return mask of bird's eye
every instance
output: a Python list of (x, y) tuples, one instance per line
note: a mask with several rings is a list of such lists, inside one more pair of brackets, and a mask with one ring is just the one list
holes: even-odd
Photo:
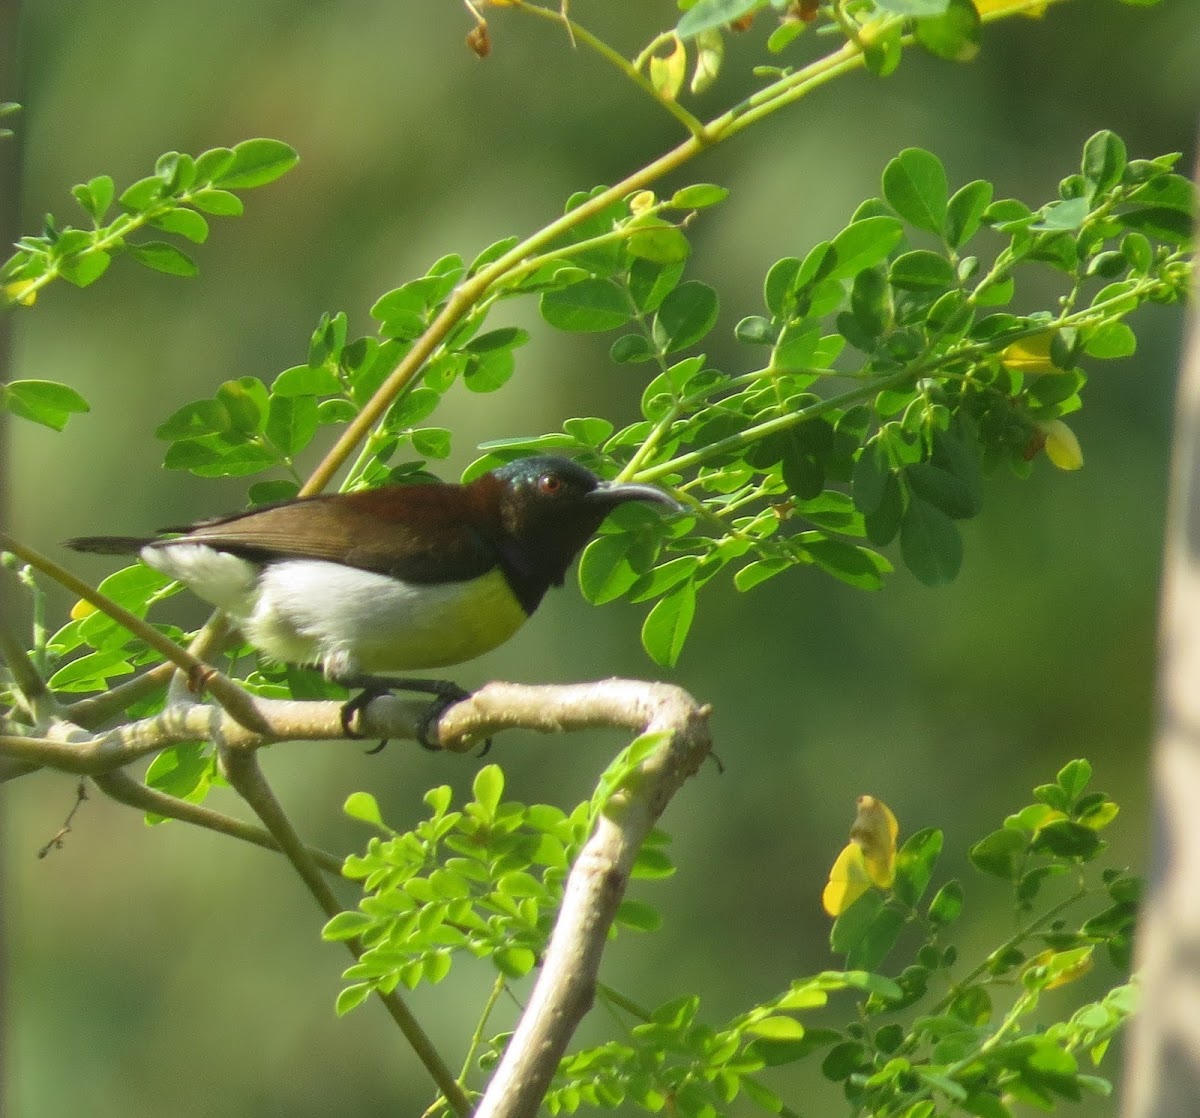
[(553, 474), (545, 474), (538, 478), (537, 486), (540, 493), (550, 496), (557, 494), (562, 488), (563, 484), (562, 479)]

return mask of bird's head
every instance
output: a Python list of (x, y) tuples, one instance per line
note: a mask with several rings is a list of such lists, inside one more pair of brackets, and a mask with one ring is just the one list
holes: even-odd
[(551, 584), (561, 584), (568, 566), (614, 508), (631, 500), (655, 503), (672, 512), (680, 511), (680, 505), (666, 493), (650, 485), (604, 481), (573, 460), (557, 455), (538, 455), (515, 460), (485, 475), (496, 488), (504, 534), (527, 556), (541, 567)]

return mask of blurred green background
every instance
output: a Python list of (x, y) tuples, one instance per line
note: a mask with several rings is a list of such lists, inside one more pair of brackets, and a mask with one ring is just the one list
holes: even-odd
[[(124, 260), (88, 292), (58, 284), (16, 319), (13, 376), (65, 380), (93, 404), (63, 435), (13, 423), (6, 472), (14, 532), (64, 560), (56, 542), (72, 534), (133, 532), (239, 507), (244, 486), (165, 473), (152, 429), (178, 406), (236, 376), (271, 377), (302, 360), (319, 313), (346, 309), (354, 332), (369, 332), (371, 302), (448, 251), (470, 256), (500, 236), (531, 231), (557, 214), (570, 191), (617, 179), (680, 139), (677, 124), (549, 23), (492, 10), (493, 56), (482, 62), (465, 49), (466, 10), (444, 0), (214, 0), (202, 5), (169, 0), (27, 0), (15, 71), (1, 76), (0, 97), (24, 102), (23, 230), (36, 232), (45, 210), (74, 221), (68, 187), (104, 171), (126, 185), (169, 148), (193, 152), (260, 134), (289, 141), (303, 156), (296, 171), (249, 197), (243, 220), (218, 220), (191, 282), (147, 272)], [(815, 574), (780, 577), (746, 596), (723, 584), (706, 590), (693, 636), (672, 679), (709, 702), (725, 775), (708, 766), (668, 810), (678, 876), (634, 893), (664, 910), (664, 933), (616, 941), (603, 976), (651, 1005), (694, 989), (714, 1022), (784, 987), (793, 976), (832, 965), (819, 892), (864, 791), (886, 799), (908, 832), (933, 824), (947, 831), (943, 875), (965, 873), (964, 850), (1070, 758), (1086, 754), (1125, 809), (1113, 832), (1116, 861), (1143, 862), (1156, 598), (1179, 310), (1156, 308), (1138, 316), (1139, 355), (1096, 368), (1076, 427), (1087, 468), (1067, 476), (1040, 459), (1030, 482), (993, 478), (982, 518), (966, 526), (967, 562), (953, 587), (931, 592), (901, 571), (874, 597)], [(427, 1079), (376, 1005), (337, 1022), (331, 1010), (346, 956), (318, 940), (320, 917), (302, 887), (269, 855), (176, 824), (148, 830), (136, 814), (92, 796), (60, 852), (35, 858), (74, 802), (74, 781), (38, 774), (4, 790), (5, 917), (9, 952), (5, 1101), (14, 1117), (418, 1115), (431, 1098)], [(699, 160), (663, 189), (703, 180), (730, 186), (730, 200), (695, 223), (691, 275), (716, 285), (722, 297), (721, 339), (759, 305), (765, 268), (840, 228), (898, 149), (915, 144), (938, 152), (956, 184), (981, 176), (1034, 205), (1050, 197), (1094, 129), (1114, 128), (1137, 157), (1181, 149), (1190, 168), (1200, 86), (1200, 25), (1194, 0), (1142, 10), (1091, 0), (987, 29), (982, 57), (962, 67), (912, 53), (889, 80), (853, 75)], [(644, 366), (611, 366), (605, 338), (561, 335), (541, 326), (531, 301), (502, 311), (534, 332), (513, 381), (496, 397), (453, 391), (439, 420), (456, 431), (447, 477), (469, 463), (480, 440), (552, 429), (575, 413), (632, 419)], [(339, 814), (349, 791), (371, 789), (397, 827), (413, 821), (425, 788), (446, 781), (465, 791), (480, 761), (394, 744), (376, 758), (350, 744), (276, 746), (264, 760), (286, 804), (314, 842), (347, 851), (367, 837)], [(507, 647), (455, 673), (462, 683), (663, 676), (640, 651), (638, 607), (587, 608), (570, 582)], [(508, 733), (495, 746), (513, 799), (574, 804), (621, 743), (613, 734), (552, 739)], [(455, 1065), (488, 978), (466, 965), (445, 984), (411, 999)], [(572, 13), (631, 54), (671, 17), (671, 3), (573, 0)], [(963, 951), (996, 944), (1009, 924), (1005, 898), (972, 875)], [(702, 101), (711, 111), (736, 99), (767, 30), (765, 21), (732, 45), (724, 77)], [(736, 372), (748, 359), (732, 342), (713, 342), (710, 357)], [(808, 1096), (806, 1113), (842, 1113), (833, 1091)], [(104, 561), (69, 557), (76, 570), (102, 578)], [(1101, 964), (1093, 988), (1114, 980)]]

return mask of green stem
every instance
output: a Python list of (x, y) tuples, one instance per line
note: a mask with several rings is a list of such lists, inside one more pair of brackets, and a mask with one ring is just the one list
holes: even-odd
[(934, 1016), (946, 1011), (957, 996), (985, 973), (988, 968), (988, 960), (1016, 948), (1027, 938), (1052, 921), (1065, 911), (1090, 895), (1093, 891), (1081, 886), (1077, 891), (1019, 930), (999, 947), (993, 951), (964, 977), (952, 985), (949, 991), (929, 1012)]
[(477, 1053), (483, 1042), (483, 1034), (494, 1008), (507, 987), (507, 980), (503, 974), (497, 975), (469, 1043), (457, 1081), (465, 1088), (466, 1080)]
[(513, 5), (522, 11), (560, 23), (565, 22), (572, 36), (596, 52), (673, 116), (696, 138), (704, 139), (705, 125), (673, 99), (662, 96), (645, 75), (641, 74), (641, 67), (654, 49), (673, 38), (673, 32), (657, 36), (632, 64), (613, 48), (558, 9), (551, 10), (522, 0), (517, 0)]

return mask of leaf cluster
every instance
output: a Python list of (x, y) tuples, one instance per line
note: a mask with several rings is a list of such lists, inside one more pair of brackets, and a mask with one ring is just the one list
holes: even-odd
[[(195, 276), (197, 267), (192, 257), (172, 243), (160, 240), (131, 240), (132, 235), (148, 229), (170, 234), (193, 244), (204, 244), (209, 234), (208, 216), (240, 216), (245, 208), (237, 192), (270, 183), (294, 166), (299, 157), (288, 145), (273, 139), (250, 139), (229, 148), (210, 149), (195, 157), (177, 152), (167, 152), (157, 160), (153, 174), (135, 182), (117, 195), (112, 176), (100, 175), (73, 187), (71, 194), (90, 222), (90, 229), (61, 225), (47, 213), (41, 235), (21, 237), (16, 252), (0, 269), (0, 288), (5, 303), (30, 304), (55, 277), (79, 287), (88, 287), (104, 275), (114, 258), (122, 254), (153, 270), (181, 276)], [(118, 214), (110, 219), (114, 204)]]
[[(1026, 830), (1038, 808), (1061, 812), (1094, 835), (1116, 817), (1116, 805), (1101, 793), (1085, 791), (1091, 774), (1086, 760), (1067, 764), (1054, 783), (1035, 789), (1036, 804), (1011, 816), (1005, 828), (1026, 835), (1025, 857), (1037, 860), (1040, 883), (1058, 877), (1073, 879), (1071, 892), (1035, 913), (1041, 890), (1029, 886), (1031, 867), (1014, 876), (1020, 929), (964, 975), (956, 948), (946, 937), (965, 909), (965, 889), (957, 880), (947, 881), (926, 901), (943, 843), (936, 829), (919, 830), (902, 846), (890, 893), (870, 892), (837, 920), (831, 934), (831, 949), (844, 957), (847, 969), (794, 980), (785, 992), (716, 1028), (699, 1022), (697, 996), (678, 999), (641, 1016), (622, 1038), (565, 1058), (547, 1102), (552, 1113), (627, 1102), (657, 1112), (669, 1098), (680, 1115), (723, 1115), (738, 1096), (769, 1113), (795, 1113), (765, 1081), (771, 1070), (822, 1053), (821, 1073), (842, 1088), (852, 1112), (920, 1118), (951, 1113), (1008, 1118), (1016, 1101), (1052, 1110), (1057, 1100), (1109, 1093), (1108, 1082), (1080, 1068), (1079, 1054), (1098, 1064), (1111, 1038), (1135, 1008), (1134, 990), (1125, 985), (1047, 1025), (1032, 1020), (1043, 995), (1075, 980), (1089, 969), (1095, 948), (1103, 946), (1121, 968), (1128, 964), (1128, 938), (1140, 882), (1123, 870), (1105, 869), (1098, 884), (1084, 882), (1081, 870), (1104, 848), (1101, 842), (1065, 844), (1039, 837), (1041, 830), (1063, 820), (1046, 819), (1035, 831)], [(858, 993), (857, 1022), (838, 1026), (805, 1020), (840, 989)], [(879, 973), (906, 927), (919, 929), (922, 940), (893, 978)], [(1074, 906), (1101, 898), (1112, 903), (1071, 926), (1063, 915)], [(970, 852), (976, 867), (993, 874), (996, 868), (979, 857), (990, 836)], [(635, 1013), (632, 1003), (613, 998), (617, 1007)]]
[[(545, 1101), (550, 1114), (623, 1106), (704, 1118), (728, 1114), (737, 1099), (773, 1114), (796, 1114), (773, 1081), (773, 1069), (819, 1057), (822, 1076), (840, 1087), (852, 1112), (918, 1118), (954, 1113), (1009, 1118), (1017, 1101), (1052, 1110), (1058, 1100), (1108, 1093), (1110, 1085), (1080, 1063), (1099, 1064), (1112, 1037), (1134, 1009), (1134, 990), (1120, 985), (1095, 1002), (1071, 1008), (1057, 994), (1047, 1021), (1036, 1014), (1046, 997), (1087, 973), (1099, 948), (1124, 969), (1140, 883), (1123, 868), (1089, 872), (1105, 846), (1098, 836), (1117, 816), (1117, 805), (1101, 792), (1089, 791), (1090, 764), (1073, 760), (1023, 808), (970, 850), (971, 862), (985, 877), (1002, 876), (1012, 884), (1017, 930), (968, 970), (949, 936), (967, 909), (967, 888), (954, 878), (931, 892), (942, 850), (942, 832), (929, 827), (911, 835), (899, 852), (893, 886), (866, 894), (834, 922), (830, 944), (846, 968), (793, 979), (784, 991), (716, 1026), (703, 1021), (696, 993), (647, 1010), (619, 991), (602, 985), (598, 996), (621, 1026), (617, 1036), (564, 1057)], [(637, 744), (601, 781), (597, 797), (568, 814), (555, 807), (502, 802), (503, 776), (495, 765), (480, 771), (471, 802), (455, 812), (448, 787), (429, 792), (430, 817), (403, 835), (386, 828), (373, 797), (357, 792), (346, 811), (384, 833), (346, 863), (345, 873), (364, 885), (360, 906), (329, 921), (326, 938), (360, 937), (367, 948), (337, 1003), (341, 1013), (359, 1004), (373, 989), (442, 981), (459, 951), (491, 959), (502, 981), (519, 980), (539, 964), (566, 874), (595, 818), (636, 764)], [(658, 831), (639, 856), (636, 876), (655, 880), (674, 872)], [(626, 900), (617, 923), (652, 933), (661, 923), (651, 906)], [(499, 1059), (509, 1035), (500, 1033), (489, 1041), (479, 1062), (485, 1072)], [(1019, 836), (1021, 849), (1005, 838), (1006, 863), (996, 854), (997, 835)], [(827, 1006), (831, 994), (854, 997), (855, 1005)], [(910, 933), (900, 961), (891, 963), (905, 930)]]
[[(357, 939), (366, 947), (358, 961), (344, 973), (351, 982), (338, 998), (338, 1013), (345, 1013), (376, 991), (443, 981), (461, 952), (490, 960), (501, 976), (520, 979), (539, 963), (561, 899), (567, 871), (590, 832), (597, 804), (582, 804), (568, 815), (557, 807), (502, 801), (504, 778), (498, 765), (481, 768), (473, 783), (474, 798), (459, 810), (450, 810), (452, 794), (448, 785), (433, 789), (424, 796), (432, 815), (411, 831), (399, 834), (384, 826), (376, 801), (367, 793), (356, 793), (346, 803), (347, 814), (384, 832), (385, 837), (372, 837), (364, 854), (348, 857), (343, 873), (362, 884), (364, 895), (355, 911), (342, 912), (329, 921), (323, 933), (327, 940)], [(664, 847), (667, 837), (658, 831), (640, 853), (633, 877), (659, 878), (674, 872)], [(618, 909), (616, 925), (646, 931), (659, 927), (658, 913), (644, 904), (627, 898)], [(627, 752), (601, 781), (601, 789), (615, 785), (633, 762)]]

